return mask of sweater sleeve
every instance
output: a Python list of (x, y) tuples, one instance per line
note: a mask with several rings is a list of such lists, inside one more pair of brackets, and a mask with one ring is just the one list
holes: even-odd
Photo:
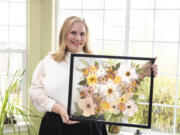
[(40, 62), (37, 66), (34, 72), (32, 77), (31, 86), (29, 90), (29, 95), (32, 102), (38, 111), (43, 112), (47, 112), (47, 111), (51, 112), (52, 108), (56, 101), (53, 99), (47, 96), (44, 90), (43, 78), (44, 79), (46, 75), (44, 68), (44, 62), (46, 61), (42, 60), (44, 61), (40, 61)]

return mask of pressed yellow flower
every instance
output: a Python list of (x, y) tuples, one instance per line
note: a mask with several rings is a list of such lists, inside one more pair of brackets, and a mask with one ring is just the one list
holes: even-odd
[(88, 85), (92, 85), (96, 83), (97, 81), (98, 80), (96, 75), (94, 74), (90, 74), (92, 75), (87, 76), (87, 83)]
[(120, 76), (116, 76), (114, 80), (114, 83), (117, 84), (121, 83), (121, 77)]
[(125, 97), (120, 97), (119, 100), (120, 103), (125, 103), (127, 100), (127, 98)]
[(97, 67), (93, 65), (93, 66), (90, 67), (90, 71), (93, 72), (97, 71)]
[(100, 103), (101, 108), (106, 111), (106, 110), (110, 109), (110, 104), (108, 102), (104, 101)]
[(83, 75), (87, 76), (89, 74), (89, 70), (86, 68), (82, 70), (83, 74)]

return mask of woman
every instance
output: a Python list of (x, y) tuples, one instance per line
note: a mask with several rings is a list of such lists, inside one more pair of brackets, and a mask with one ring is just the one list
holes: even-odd
[(35, 70), (33, 74), (32, 82), (31, 87), (29, 91), (29, 94), (33, 103), (37, 109), (41, 112), (46, 112), (42, 120), (41, 125), (39, 132), (39, 135), (90, 135), (88, 134), (97, 135), (107, 135), (107, 133), (104, 125), (98, 124), (84, 123), (80, 123), (76, 121), (70, 121), (67, 112), (68, 90), (69, 73), (70, 53), (91, 53), (89, 49), (89, 31), (87, 26), (84, 20), (78, 17), (73, 16), (66, 19), (61, 29), (59, 37), (59, 50), (55, 53), (51, 55), (47, 55), (38, 65)]
[[(73, 16), (66, 19), (61, 29), (59, 37), (59, 48), (56, 53), (47, 55), (38, 65), (35, 70), (33, 75), (31, 87), (29, 91), (30, 96), (33, 103), (38, 110), (42, 112), (46, 112), (42, 120), (39, 132), (39, 135), (107, 135), (105, 125), (100, 124), (86, 123), (74, 121), (69, 120), (69, 117), (67, 113), (68, 89), (69, 74), (70, 56), (71, 53), (91, 53), (89, 46), (89, 31), (87, 26), (85, 20), (75, 16)], [(148, 63), (143, 66), (143, 68), (150, 71), (151, 66), (153, 66), (153, 70), (155, 71), (155, 76), (157, 73), (157, 69), (156, 65), (151, 65)], [(151, 74), (150, 73), (146, 74), (142, 74), (142, 78)]]

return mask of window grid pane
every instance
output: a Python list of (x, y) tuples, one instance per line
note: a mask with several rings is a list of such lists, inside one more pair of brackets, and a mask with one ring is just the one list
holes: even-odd
[[(154, 91), (154, 104), (153, 108), (155, 108), (152, 116), (155, 115), (152, 119), (152, 130), (155, 131), (166, 132), (174, 134), (176, 133), (180, 133), (180, 127), (178, 121), (179, 112), (177, 110), (177, 119), (176, 116), (176, 105), (180, 103), (180, 82), (178, 77), (180, 76), (180, 30), (180, 7), (179, 0), (132, 0), (134, 1), (126, 0), (98, 0), (99, 5), (90, 0), (86, 0), (86, 4), (84, 0), (76, 2), (73, 8), (69, 6), (68, 9), (76, 9), (81, 12), (77, 15), (84, 17), (88, 24), (92, 37), (92, 51), (98, 54), (121, 55), (129, 51), (129, 56), (146, 57), (153, 57), (157, 56), (158, 58), (156, 62), (159, 67), (159, 75), (155, 78)], [(59, 15), (57, 21), (58, 19), (58, 24), (63, 22), (66, 17)], [(63, 11), (64, 13), (63, 3), (58, 8), (58, 12)], [(69, 5), (68, 1), (64, 0), (60, 0), (62, 3), (66, 1), (66, 5)], [(75, 15), (72, 11), (68, 15)], [(130, 6), (130, 9), (125, 8)], [(129, 41), (125, 42), (126, 38)], [(90, 6), (88, 7), (88, 1)], [(159, 96), (161, 92), (162, 96)]]

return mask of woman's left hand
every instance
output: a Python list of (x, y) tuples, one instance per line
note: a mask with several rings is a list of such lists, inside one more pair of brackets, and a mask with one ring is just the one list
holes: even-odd
[[(155, 78), (157, 76), (158, 70), (158, 66), (156, 64), (152, 64), (150, 60), (149, 62), (145, 63), (142, 67), (141, 72), (141, 74), (139, 78), (142, 79), (145, 77), (150, 77), (151, 75), (151, 67), (152, 69), (154, 74), (153, 74)], [(155, 61), (157, 58), (158, 57), (155, 57)]]

